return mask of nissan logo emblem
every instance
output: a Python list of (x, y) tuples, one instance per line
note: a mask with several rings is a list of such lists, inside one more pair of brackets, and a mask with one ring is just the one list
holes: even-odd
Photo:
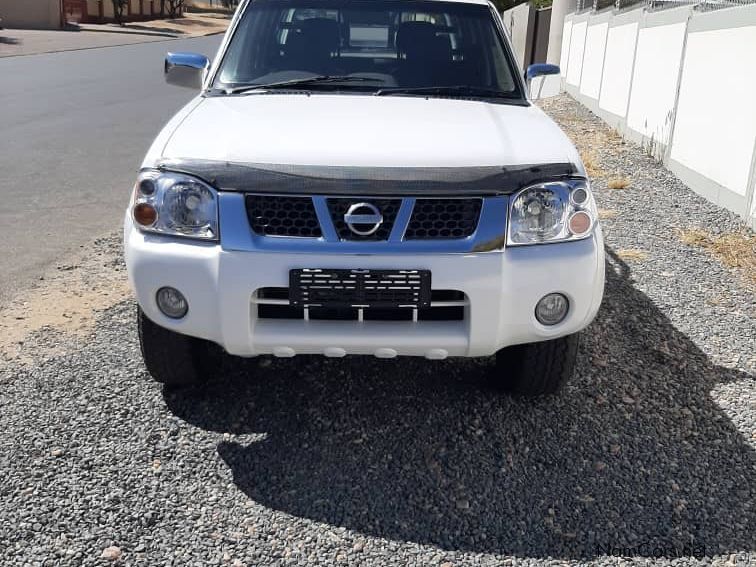
[(350, 206), (343, 218), (345, 223), (352, 232), (360, 236), (368, 236), (374, 234), (380, 227), (383, 221), (383, 217), (378, 208), (370, 203), (360, 202)]

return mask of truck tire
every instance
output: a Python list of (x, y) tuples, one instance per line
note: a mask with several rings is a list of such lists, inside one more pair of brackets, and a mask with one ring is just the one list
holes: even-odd
[(496, 357), (494, 383), (498, 388), (513, 393), (531, 396), (554, 393), (572, 376), (577, 357), (579, 334), (574, 334), (547, 341), (510, 346), (497, 352)]
[(142, 356), (146, 367), (150, 375), (158, 382), (169, 387), (182, 387), (204, 382), (208, 377), (207, 373), (211, 366), (208, 359), (211, 354), (210, 342), (177, 333), (160, 326), (149, 319), (138, 306), (137, 313), (138, 334)]

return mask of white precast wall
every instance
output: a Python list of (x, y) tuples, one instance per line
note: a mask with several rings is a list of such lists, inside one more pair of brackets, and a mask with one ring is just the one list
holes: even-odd
[(756, 22), (750, 26), (688, 33), (685, 60), (681, 80), (674, 135), (670, 156), (672, 160), (711, 179), (723, 187), (745, 198), (747, 192), (756, 139), (756, 75), (753, 71), (753, 58), (756, 54)]
[(599, 104), (601, 108), (620, 117), (626, 117), (629, 98), (635, 52), (635, 47), (638, 31), (638, 22), (633, 22), (609, 28), (608, 33), (602, 83)]
[(570, 46), (568, 56), (566, 76), (567, 83), (574, 86), (579, 86), (581, 79), (583, 60), (587, 27), (587, 20), (573, 23), (571, 34)]
[(589, 97), (598, 99), (601, 88), (602, 74), (604, 66), (604, 57), (608, 27), (608, 22), (596, 23), (598, 24), (589, 23), (586, 34), (582, 71), (582, 75), (580, 83), (580, 92)]
[(566, 77), (567, 69), (567, 62), (569, 57), (571, 42), (571, 37), (573, 25), (571, 20), (565, 20), (563, 27), (560, 66), (560, 72), (562, 77)]
[(505, 11), (501, 14), (503, 24), (509, 35), (512, 46), (521, 68), (524, 70), (527, 65), (527, 61), (530, 55), (530, 48), (529, 41), (533, 32), (535, 20), (535, 10), (529, 3), (524, 3)]
[(744, 216), (756, 229), (756, 200), (753, 195), (756, 178), (756, 75), (748, 67), (756, 52), (756, 8), (755, 4), (706, 12), (696, 12), (691, 6), (651, 12), (641, 8), (625, 12), (605, 11), (591, 15), (585, 13), (568, 15), (563, 25), (561, 60), (563, 83), (569, 93), (627, 136), (643, 144), (693, 189), (711, 200)]
[(667, 146), (670, 136), (683, 48), (685, 37), (686, 23), (681, 23), (648, 27), (640, 29), (636, 49), (636, 61), (631, 82), (632, 88), (627, 118), (627, 126), (656, 145)]

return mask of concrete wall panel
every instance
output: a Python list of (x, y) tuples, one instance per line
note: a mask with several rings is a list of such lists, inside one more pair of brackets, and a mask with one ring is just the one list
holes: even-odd
[(615, 115), (622, 117), (626, 117), (633, 71), (633, 64), (635, 57), (635, 49), (638, 30), (638, 23), (634, 22), (610, 28), (608, 32), (605, 60), (599, 106), (603, 109)]
[(571, 20), (566, 20), (563, 27), (562, 38), (561, 52), (559, 64), (560, 64), (561, 76), (566, 77), (567, 73), (571, 39), (571, 36), (573, 24)]
[(568, 60), (567, 83), (574, 86), (579, 86), (582, 72), (584, 52), (587, 28), (587, 21), (583, 21), (578, 23), (573, 23)]
[(524, 69), (526, 62), (530, 57), (531, 46), (529, 42), (534, 25), (535, 12), (533, 7), (529, 4), (525, 3), (514, 7), (502, 13), (502, 21), (506, 30), (508, 31), (514, 52), (520, 67)]
[(665, 146), (669, 143), (686, 27), (685, 21), (673, 24), (647, 27), (640, 29), (638, 36), (632, 85), (627, 120), (627, 126), (655, 144)]
[(566, 39), (564, 33), (567, 22), (567, 14), (575, 10), (576, 0), (555, 0), (552, 4), (551, 12), (549, 38), (546, 62), (557, 64), (566, 63), (563, 44)]
[(609, 22), (603, 22), (597, 24), (589, 25), (587, 29), (585, 43), (583, 62), (582, 77), (580, 83), (580, 93), (594, 99), (599, 99), (604, 63), (604, 56)]
[(742, 58), (733, 54), (756, 54), (756, 22), (755, 25), (690, 33), (687, 40), (685, 59), (682, 73), (674, 136), (670, 157), (689, 168), (693, 169), (739, 195), (746, 195), (756, 139), (756, 74), (744, 67)]

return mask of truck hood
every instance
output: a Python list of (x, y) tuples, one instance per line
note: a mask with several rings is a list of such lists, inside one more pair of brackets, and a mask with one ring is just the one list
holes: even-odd
[(230, 97), (208, 97), (191, 102), (162, 132), (144, 164), (149, 168), (161, 161), (176, 159), (219, 161), (242, 163), (356, 167), (444, 167), (519, 166), (570, 162), (582, 173), (582, 166), (575, 148), (557, 125), (537, 107), (486, 103), (481, 101), (397, 96), (379, 97), (366, 95), (292, 94), (281, 93)]

